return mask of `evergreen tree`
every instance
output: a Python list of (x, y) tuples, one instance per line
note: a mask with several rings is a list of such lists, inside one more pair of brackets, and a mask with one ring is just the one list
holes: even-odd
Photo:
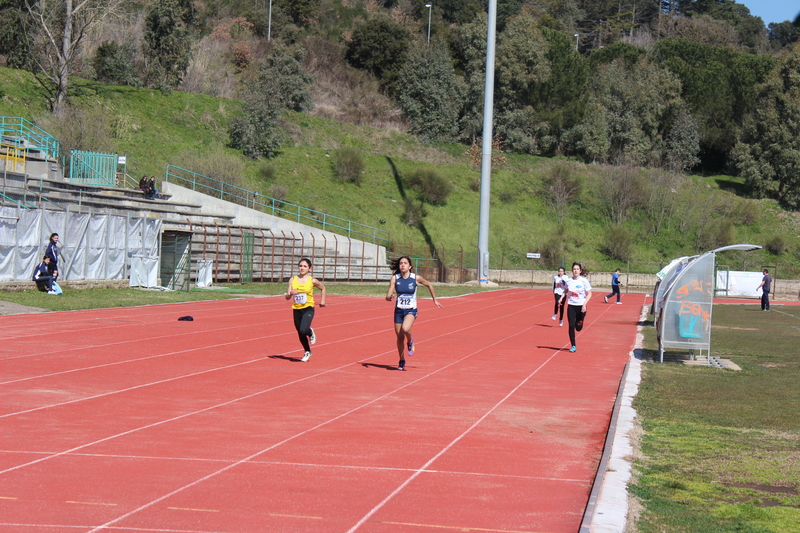
[(741, 137), (733, 152), (733, 161), (740, 175), (744, 177), (751, 193), (756, 197), (774, 196), (785, 206), (794, 209), (800, 209), (800, 82), (800, 49), (796, 47), (792, 52), (781, 59), (767, 81), (759, 87), (755, 108), (749, 116), (742, 130)]
[(381, 81), (382, 85), (391, 91), (403, 66), (408, 48), (411, 42), (411, 33), (401, 25), (388, 17), (380, 16), (360, 23), (353, 30), (352, 39), (348, 42), (345, 57), (352, 66), (369, 72), (377, 77)]
[(398, 103), (403, 113), (408, 119), (412, 132), (427, 141), (450, 141), (456, 137), (458, 130), (458, 120), (463, 90), (456, 78), (449, 53), (444, 43), (437, 40), (429, 44), (423, 42), (415, 45), (410, 51), (398, 81), (396, 89)]
[(150, 86), (157, 88), (166, 93), (177, 87), (189, 66), (192, 41), (189, 23), (192, 18), (191, 9), (185, 6), (183, 0), (155, 0), (148, 11), (145, 22), (146, 28), (145, 36), (144, 53), (148, 63), (147, 81)]

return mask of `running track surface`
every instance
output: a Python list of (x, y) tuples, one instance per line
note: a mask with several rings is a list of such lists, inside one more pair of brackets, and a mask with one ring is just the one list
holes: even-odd
[[(407, 372), (398, 371), (391, 304), (380, 298), (329, 296), (327, 308), (317, 308), (313, 325), (318, 337), (311, 360), (305, 364), (286, 300), (275, 297), (0, 317), (0, 533), (107, 531), (216, 533), (313, 532), (578, 532), (598, 464), (620, 380), (633, 341), (644, 295), (624, 295), (624, 305), (603, 304), (601, 293), (595, 294), (575, 354), (569, 353), (567, 329), (550, 320), (554, 303), (551, 291), (513, 289), (442, 299), (444, 310), (423, 299), (414, 331), (418, 352), (407, 359)], [(181, 315), (193, 315), (194, 322), (176, 321)]]

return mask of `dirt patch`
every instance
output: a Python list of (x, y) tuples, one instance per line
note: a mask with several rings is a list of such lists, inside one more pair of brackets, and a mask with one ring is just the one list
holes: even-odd
[(47, 310), (42, 308), (27, 306), (15, 303), (0, 300), (0, 315), (26, 314), (46, 312)]
[(727, 486), (746, 489), (750, 489), (763, 492), (782, 494), (798, 494), (800, 493), (797, 488), (793, 487), (768, 485), (752, 483), (724, 483)]

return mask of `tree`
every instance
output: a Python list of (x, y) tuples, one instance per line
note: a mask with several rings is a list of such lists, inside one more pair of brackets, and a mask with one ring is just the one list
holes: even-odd
[(771, 44), (774, 49), (781, 49), (797, 42), (800, 38), (800, 28), (797, 27), (789, 21), (785, 21), (778, 23), (770, 23), (768, 26), (768, 38)]
[(40, 80), (45, 87), (51, 91), (50, 104), (52, 110), (58, 109), (66, 99), (69, 85), (69, 76), (83, 40), (91, 29), (106, 17), (115, 12), (123, 0), (54, 0), (49, 2), (45, 0), (25, 0), (25, 8), (33, 20), (33, 24), (41, 38), (41, 48), (33, 55), (39, 72), (45, 78)]
[(740, 175), (744, 177), (751, 194), (756, 197), (775, 196), (784, 206), (794, 209), (800, 209), (800, 83), (800, 49), (796, 48), (781, 59), (767, 81), (758, 90), (755, 108), (749, 115), (742, 130), (741, 137), (733, 152), (733, 161)]
[(548, 206), (552, 209), (557, 219), (559, 225), (563, 223), (564, 219), (568, 216), (570, 208), (580, 196), (581, 192), (581, 182), (579, 178), (573, 174), (572, 168), (565, 162), (557, 162), (548, 172), (543, 179), (543, 197)]
[(315, 19), (319, 14), (320, 4), (320, 0), (279, 0), (275, 3), (298, 25), (303, 25)]
[(186, 0), (155, 0), (148, 11), (145, 23), (146, 27), (144, 51), (148, 63), (147, 68), (148, 84), (166, 93), (177, 87), (184, 75), (189, 65), (192, 41), (190, 25), (193, 18), (193, 12), (190, 3)]
[(242, 109), (243, 115), (233, 120), (229, 129), (232, 148), (240, 150), (249, 158), (254, 159), (261, 157), (272, 157), (279, 147), (284, 137), (284, 133), (279, 123), (280, 117), (285, 108), (280, 104), (274, 94), (251, 87), (243, 99), (244, 103)]
[(405, 60), (407, 51), (411, 42), (411, 33), (398, 23), (387, 17), (381, 16), (358, 24), (353, 31), (352, 39), (348, 42), (345, 57), (352, 66), (369, 72), (377, 77), (381, 81), (382, 85), (391, 91)]
[(32, 61), (32, 43), (26, 29), (31, 24), (24, 0), (0, 1), (0, 55), (5, 56), (6, 65), (13, 68), (20, 68), (31, 69), (35, 65)]
[(403, 113), (408, 119), (412, 132), (426, 141), (452, 141), (458, 133), (458, 125), (462, 88), (455, 76), (451, 59), (445, 44), (437, 40), (430, 44), (420, 43), (412, 47), (398, 81), (396, 89), (398, 104)]
[(675, 169), (693, 165), (697, 150), (697, 139), (696, 128), (680, 95), (680, 82), (675, 75), (645, 59), (641, 59), (629, 69), (624, 59), (619, 59), (601, 67), (592, 82), (589, 109), (585, 119), (574, 131), (575, 147), (591, 159), (636, 165), (671, 166)]
[(485, 81), (486, 39), (488, 25), (488, 16), (482, 12), (473, 22), (456, 28), (453, 33), (453, 48), (455, 59), (456, 71), (463, 75), (464, 83), (464, 94), (459, 128), (461, 141), (469, 142), (481, 135), (483, 122), (483, 101)]
[(776, 61), (770, 56), (757, 56), (744, 52), (738, 52), (729, 48), (719, 48), (682, 39), (670, 39), (658, 43), (653, 49), (653, 58), (677, 76), (681, 82), (681, 94), (697, 123), (700, 133), (701, 159), (706, 170), (722, 170), (727, 163), (743, 120), (753, 108), (757, 85), (764, 82)]
[(314, 104), (309, 91), (309, 87), (314, 78), (303, 69), (303, 61), (306, 53), (301, 46), (287, 46), (278, 42), (267, 56), (265, 64), (261, 67), (257, 83), (261, 90), (268, 92), (276, 97), (281, 106), (292, 111), (303, 112), (313, 109)]
[(136, 74), (135, 67), (132, 57), (134, 52), (131, 46), (122, 46), (112, 41), (106, 41), (96, 49), (93, 64), (98, 81), (117, 84), (135, 86), (140, 86), (141, 82)]
[(303, 70), (302, 65), (304, 51), (299, 47), (288, 47), (278, 42), (270, 53), (265, 64), (261, 66), (256, 76), (246, 79), (243, 84), (243, 115), (232, 122), (229, 131), (232, 147), (243, 151), (246, 156), (255, 159), (259, 157), (272, 157), (279, 147), (284, 137), (284, 133), (279, 123), (280, 116), (286, 109), (300, 112), (309, 110), (314, 106), (308, 88), (313, 78)]

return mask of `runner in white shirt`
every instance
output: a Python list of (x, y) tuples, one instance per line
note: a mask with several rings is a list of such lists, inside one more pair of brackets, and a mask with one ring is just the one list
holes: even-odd
[(592, 295), (592, 289), (590, 283), (584, 276), (586, 272), (582, 268), (581, 264), (576, 262), (572, 266), (572, 277), (567, 282), (567, 286), (562, 300), (566, 299), (567, 303), (567, 311), (569, 326), (569, 337), (571, 345), (570, 352), (577, 352), (575, 336), (575, 331), (581, 331), (583, 327), (585, 317), (587, 310), (587, 305)]
[(565, 305), (563, 297), (567, 282), (569, 278), (565, 273), (565, 267), (559, 267), (557, 275), (554, 276), (553, 281), (553, 289), (555, 302), (554, 313), (552, 317), (554, 321), (559, 317), (559, 326), (563, 326), (564, 309)]

